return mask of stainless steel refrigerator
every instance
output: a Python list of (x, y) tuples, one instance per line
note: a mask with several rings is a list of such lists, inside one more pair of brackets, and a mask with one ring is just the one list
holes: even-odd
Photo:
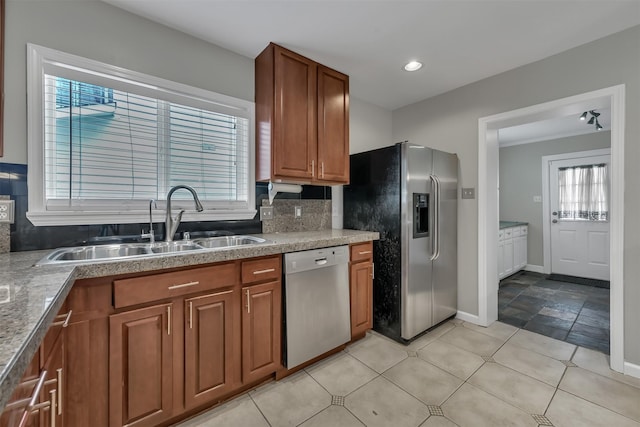
[(374, 242), (375, 275), (373, 285), (373, 308), (374, 330), (401, 342), (409, 341), (435, 325), (457, 313), (457, 182), (458, 160), (456, 155), (405, 142), (388, 147), (356, 154), (350, 156), (350, 184), (344, 187), (344, 228), (375, 231), (380, 232), (380, 240)]

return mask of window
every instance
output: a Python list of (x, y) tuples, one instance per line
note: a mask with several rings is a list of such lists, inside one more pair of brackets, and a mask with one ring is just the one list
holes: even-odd
[(206, 210), (201, 213), (194, 213), (190, 194), (185, 191), (176, 192), (174, 206), (188, 209), (183, 220), (249, 219), (255, 216), (253, 103), (202, 90), (29, 44), (29, 219), (36, 225), (148, 222), (149, 199), (163, 201), (171, 187), (181, 184), (190, 185), (196, 190)]
[(608, 221), (608, 181), (606, 164), (594, 164), (559, 168), (558, 173), (559, 197), (559, 220)]

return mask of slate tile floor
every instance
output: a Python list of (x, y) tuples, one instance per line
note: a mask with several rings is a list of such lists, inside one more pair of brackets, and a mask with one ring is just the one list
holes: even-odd
[(498, 321), (487, 328), (452, 319), (405, 347), (374, 332), (341, 352), (280, 381), (266, 384), (216, 408), (183, 423), (179, 427), (213, 427), (217, 426), (254, 427), (284, 426), (321, 427), (379, 426), (410, 427), (593, 426), (640, 427), (640, 380), (611, 371), (605, 354), (518, 328)]
[(609, 354), (610, 335), (609, 322), (609, 289), (586, 285), (550, 280), (545, 275), (523, 271), (501, 281), (498, 296), (498, 319), (503, 322), (520, 328)]

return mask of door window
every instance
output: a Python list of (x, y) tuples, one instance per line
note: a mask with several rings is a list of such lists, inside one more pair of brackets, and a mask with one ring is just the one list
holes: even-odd
[(558, 189), (559, 205), (558, 216), (559, 220), (580, 221), (608, 221), (608, 203), (609, 199), (608, 188), (608, 173), (606, 164), (592, 164), (558, 168)]

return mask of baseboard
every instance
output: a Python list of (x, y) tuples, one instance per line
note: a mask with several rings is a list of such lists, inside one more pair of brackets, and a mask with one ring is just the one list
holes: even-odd
[(537, 265), (527, 264), (524, 269), (524, 270), (543, 274), (544, 272), (544, 267), (539, 265)]
[(456, 318), (464, 321), (472, 323), (478, 325), (480, 325), (479, 316), (460, 311), (458, 309), (456, 316)]
[(624, 374), (627, 375), (638, 378), (640, 378), (640, 365), (635, 364), (628, 362), (624, 362)]

